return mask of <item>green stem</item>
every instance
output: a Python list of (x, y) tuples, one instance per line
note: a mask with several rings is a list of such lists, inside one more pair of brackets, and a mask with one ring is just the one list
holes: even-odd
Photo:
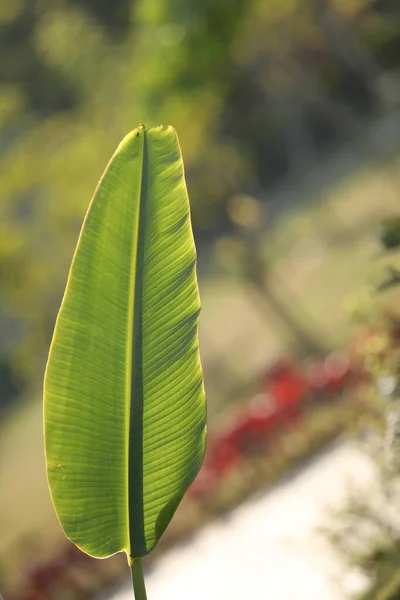
[(133, 559), (131, 567), (131, 571), (133, 587), (134, 595), (135, 600), (147, 600), (147, 598), (144, 580), (142, 568), (141, 559)]

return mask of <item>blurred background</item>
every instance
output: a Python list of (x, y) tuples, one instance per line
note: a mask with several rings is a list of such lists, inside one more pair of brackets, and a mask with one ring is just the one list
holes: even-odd
[[(89, 598), (125, 579), (127, 566), (121, 557), (97, 562), (86, 557), (66, 542), (54, 515), (46, 485), (42, 442), (41, 387), (48, 348), (71, 257), (85, 210), (104, 166), (122, 137), (137, 124), (171, 124), (177, 129), (184, 156), (197, 250), (202, 305), (201, 347), (209, 409), (210, 442), (205, 464), (153, 558), (148, 563), (149, 575), (165, 589), (159, 565), (181, 544), (201, 565), (202, 549), (195, 545), (200, 527), (220, 541), (222, 555), (230, 544), (213, 528), (240, 510), (246, 519), (256, 512), (248, 497), (259, 493), (258, 515), (267, 515), (277, 483), (286, 478), (288, 506), (274, 521), (296, 523), (296, 494), (289, 485), (304, 482), (307, 498), (316, 498), (328, 480), (345, 489), (344, 481), (331, 478), (346, 463), (350, 475), (379, 468), (358, 448), (379, 441), (385, 416), (374, 381), (397, 381), (398, 302), (396, 257), (400, 228), (400, 9), (398, 0), (117, 0), (0, 0), (0, 589), (6, 599)], [(336, 579), (341, 581), (348, 562), (358, 573), (357, 585), (373, 598), (400, 599), (398, 515), (388, 523), (348, 500), (349, 510), (339, 518), (345, 532), (329, 543), (342, 558)], [(349, 513), (374, 524), (360, 547), (349, 541)], [(321, 588), (305, 597), (346, 599), (354, 582), (345, 590), (324, 580), (321, 566)], [(375, 480), (393, 500), (398, 479), (380, 466)], [(251, 572), (259, 598), (267, 597), (268, 575), (254, 568)], [(295, 569), (296, 590), (307, 590), (312, 573)], [(283, 581), (292, 568), (283, 560), (274, 570)], [(270, 560), (274, 547), (255, 550), (262, 564)], [(226, 582), (217, 589), (219, 599), (235, 597)], [(249, 521), (248, 528), (268, 537), (268, 529)], [(276, 600), (292, 597), (277, 588)], [(392, 400), (396, 385), (382, 394)], [(326, 530), (335, 519), (326, 517)]]

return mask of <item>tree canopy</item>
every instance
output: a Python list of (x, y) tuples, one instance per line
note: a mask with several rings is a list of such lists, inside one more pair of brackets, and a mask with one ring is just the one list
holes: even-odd
[(301, 174), (337, 141), (350, 134), (364, 117), (385, 106), (390, 99), (400, 48), (400, 24), (396, 2), (385, 0), (272, 0), (266, 4), (263, 0), (206, 0), (196, 3), (179, 0), (95, 0), (0, 0), (0, 50), (6, 58), (0, 66), (0, 320), (1, 326), (0, 361), (21, 388), (39, 381), (71, 253), (87, 203), (100, 169), (121, 137), (140, 122), (171, 124), (178, 130), (185, 158), (195, 230), (199, 245), (231, 227), (227, 205), (234, 193), (255, 194), (291, 174)]

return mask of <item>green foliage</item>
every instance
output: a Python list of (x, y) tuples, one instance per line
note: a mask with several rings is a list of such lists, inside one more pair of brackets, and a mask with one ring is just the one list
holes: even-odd
[(374, 577), (375, 581), (371, 588), (362, 598), (362, 600), (400, 600), (400, 582), (399, 559), (399, 547), (397, 543), (386, 548), (386, 551), (376, 558), (375, 571)]
[(383, 589), (380, 591), (376, 597), (377, 600), (400, 600), (400, 571), (397, 571), (396, 573)]
[[(10, 58), (0, 66), (0, 174), (2, 193), (0, 199), (0, 311), (5, 321), (12, 324), (13, 335), (3, 341), (0, 350), (21, 387), (38, 383), (55, 314), (86, 201), (96, 181), (98, 164), (106, 161), (121, 135), (139, 121), (172, 122), (180, 134), (191, 191), (193, 221), (200, 240), (208, 240), (232, 227), (227, 213), (232, 196), (239, 193), (257, 194), (259, 187), (278, 182), (297, 163), (292, 151), (303, 131), (319, 156), (320, 144), (330, 143), (342, 124), (346, 133), (352, 130), (342, 117), (350, 103), (353, 112), (361, 95), (354, 78), (332, 52), (329, 40), (316, 21), (311, 5), (300, 0), (275, 0), (267, 5), (262, 0), (189, 3), (178, 0), (119, 0), (113, 3), (90, 0), (35, 0), (31, 2), (0, 0), (0, 50)], [(367, 45), (394, 44), (398, 33), (390, 14), (369, 9), (367, 0), (334, 3), (339, 17), (354, 28)], [(380, 28), (371, 28), (371, 18)], [(300, 152), (300, 163), (307, 153)]]
[(175, 132), (171, 127), (145, 128), (141, 126), (128, 135), (119, 146), (102, 177), (86, 216), (71, 268), (66, 290), (58, 318), (46, 371), (44, 401), (47, 472), (54, 505), (66, 535), (83, 550), (96, 557), (105, 557), (124, 550), (130, 559), (142, 558), (152, 550), (167, 526), (186, 490), (196, 475), (203, 459), (205, 442), (205, 401), (198, 347), (198, 316), (200, 308), (195, 269), (196, 257), (190, 223), (189, 207), (180, 152)]
[(380, 236), (380, 240), (382, 244), (385, 249), (391, 249), (396, 248), (400, 246), (400, 216), (394, 216), (384, 220), (381, 226)]

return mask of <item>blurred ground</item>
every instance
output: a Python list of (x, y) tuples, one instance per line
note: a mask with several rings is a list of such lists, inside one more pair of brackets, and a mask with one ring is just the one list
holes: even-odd
[[(159, 560), (146, 576), (148, 595), (152, 600), (170, 600), (189, 596), (194, 600), (241, 600), (245, 598), (273, 598), (277, 600), (299, 599), (346, 600), (363, 591), (369, 581), (362, 574), (347, 567), (340, 556), (333, 551), (320, 531), (331, 511), (343, 506), (349, 485), (354, 490), (367, 484), (374, 485), (374, 468), (362, 450), (352, 441), (341, 439), (313, 458), (301, 469), (291, 474), (271, 492), (262, 492), (223, 519), (213, 523), (200, 532), (187, 544), (176, 548)], [(109, 600), (130, 600), (132, 593), (130, 583), (116, 593), (105, 597)]]

